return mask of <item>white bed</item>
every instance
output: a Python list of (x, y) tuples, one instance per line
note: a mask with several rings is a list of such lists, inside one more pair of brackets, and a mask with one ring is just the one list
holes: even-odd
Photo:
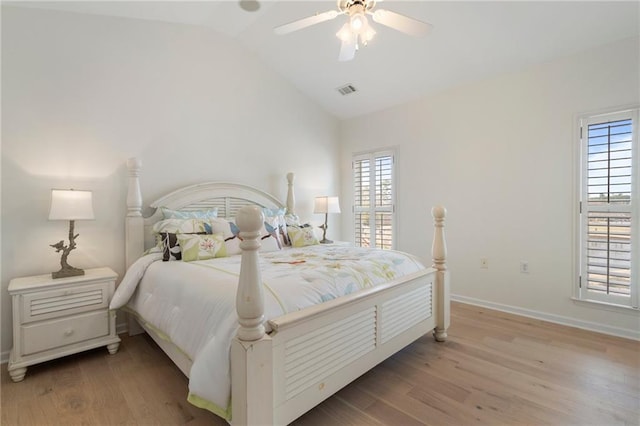
[[(260, 190), (243, 185), (224, 183), (206, 183), (187, 187), (173, 192), (150, 204), (152, 208), (190, 209), (218, 208), (220, 217), (234, 217), (243, 237), (242, 250), (235, 303), (238, 322), (232, 329), (238, 333), (230, 341), (231, 424), (261, 425), (289, 423), (380, 362), (433, 329), (436, 340), (445, 341), (449, 320), (449, 289), (443, 226), (445, 209), (440, 207), (432, 209), (435, 222), (433, 249), (433, 267), (419, 270), (386, 283), (354, 292), (322, 303), (274, 317), (273, 303), (268, 295), (265, 304), (258, 250), (263, 208), (286, 208), (288, 213), (294, 214), (293, 174), (287, 176), (289, 185), (286, 205)], [(126, 259), (128, 268), (141, 257), (145, 249), (155, 245), (151, 227), (162, 217), (159, 209), (149, 218), (142, 217), (142, 198), (139, 185), (140, 161), (131, 158), (127, 163), (129, 171), (128, 213), (126, 219)], [(198, 374), (190, 379), (201, 384), (208, 379), (199, 365), (167, 338), (166, 332), (142, 322), (140, 324), (186, 375)], [(194, 272), (199, 267), (182, 265), (185, 271)], [(191, 402), (210, 409), (207, 405), (190, 397)], [(131, 320), (130, 333), (140, 328)], [(280, 259), (266, 254), (262, 256), (263, 266), (266, 258)], [(271, 319), (265, 322), (265, 312)], [(355, 340), (354, 335), (366, 337)]]

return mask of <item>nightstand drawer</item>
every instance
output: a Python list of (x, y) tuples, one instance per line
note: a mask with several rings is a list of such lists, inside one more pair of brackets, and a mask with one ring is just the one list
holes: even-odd
[(107, 308), (109, 302), (108, 283), (98, 283), (75, 288), (68, 288), (22, 295), (22, 324), (76, 314), (84, 312)]
[(78, 315), (58, 320), (50, 321), (21, 327), (23, 339), (22, 340), (23, 346), (21, 355), (27, 355), (100, 337), (109, 335), (109, 314), (108, 310), (101, 310), (101, 311), (83, 315)]

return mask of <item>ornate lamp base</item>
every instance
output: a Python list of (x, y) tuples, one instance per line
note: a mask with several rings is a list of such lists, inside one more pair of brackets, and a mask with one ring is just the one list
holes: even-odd
[(325, 220), (324, 224), (320, 225), (319, 228), (323, 230), (323, 236), (321, 241), (320, 239), (320, 243), (323, 244), (328, 244), (333, 243), (333, 241), (326, 238), (326, 234), (328, 227), (327, 221), (328, 217), (328, 214), (325, 213)]
[(81, 269), (72, 267), (67, 267), (69, 268), (63, 268), (56, 272), (52, 272), (52, 278), (54, 279), (70, 277), (82, 275), (86, 274), (85, 273), (85, 271)]
[(74, 220), (70, 220), (69, 233), (69, 246), (64, 246), (64, 239), (55, 244), (49, 245), (57, 250), (55, 252), (62, 252), (60, 264), (61, 264), (61, 269), (56, 272), (52, 272), (52, 278), (55, 279), (77, 276), (85, 274), (84, 270), (70, 266), (67, 262), (67, 257), (72, 250), (76, 248), (75, 238), (77, 238), (80, 234), (74, 234)]

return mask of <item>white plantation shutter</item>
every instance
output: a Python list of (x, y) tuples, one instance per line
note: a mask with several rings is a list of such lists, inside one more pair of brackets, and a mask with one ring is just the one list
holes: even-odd
[(353, 160), (355, 239), (355, 244), (364, 247), (374, 247), (388, 249), (394, 248), (394, 214), (395, 208), (394, 203), (395, 197), (394, 190), (394, 154), (390, 151), (384, 151), (358, 155)]
[(640, 231), (638, 219), (638, 130), (638, 109), (615, 113), (581, 118), (581, 160), (580, 237), (580, 265), (579, 298), (634, 307), (638, 307), (638, 269), (639, 265), (638, 238)]

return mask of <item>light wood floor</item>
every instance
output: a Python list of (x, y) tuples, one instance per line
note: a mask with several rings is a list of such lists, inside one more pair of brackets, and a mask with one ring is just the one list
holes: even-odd
[[(296, 425), (466, 425), (477, 424), (500, 425), (640, 425), (640, 343), (561, 326), (462, 304), (453, 303), (449, 341), (441, 345), (427, 335), (383, 363), (296, 421)], [(156, 425), (227, 425), (221, 419), (186, 402), (187, 380), (147, 336), (123, 337), (120, 351), (111, 357), (104, 348), (28, 368), (26, 379), (20, 383), (12, 383), (3, 364), (1, 383), (1, 425), (108, 425), (123, 424)]]

